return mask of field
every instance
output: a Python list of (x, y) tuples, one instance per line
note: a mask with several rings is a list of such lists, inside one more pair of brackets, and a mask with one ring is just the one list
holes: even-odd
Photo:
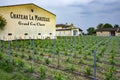
[(59, 37), (55, 40), (24, 40), (4, 41), (0, 41), (0, 80), (93, 80), (94, 78), (94, 53), (92, 52), (96, 51), (96, 79), (99, 80), (120, 80), (120, 37), (107, 37), (87, 36), (81, 36), (77, 37)]

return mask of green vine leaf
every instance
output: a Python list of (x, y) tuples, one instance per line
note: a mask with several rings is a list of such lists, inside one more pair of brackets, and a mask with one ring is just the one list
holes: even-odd
[(5, 18), (3, 18), (0, 14), (0, 29), (3, 30), (7, 23)]

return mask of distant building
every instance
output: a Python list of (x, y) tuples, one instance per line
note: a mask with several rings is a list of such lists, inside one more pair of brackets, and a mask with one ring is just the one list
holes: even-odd
[(78, 35), (82, 34), (82, 30), (80, 28), (76, 28), (73, 24), (68, 25), (67, 23), (65, 24), (57, 24), (56, 27), (56, 36), (80, 36)]
[(55, 38), (56, 28), (56, 15), (38, 6), (34, 4), (30, 3), (31, 4), (22, 4), (16, 5), (4, 6), (0, 6), (0, 16), (1, 16), (6, 19), (7, 23), (7, 24), (4, 29), (5, 30), (0, 30), (0, 38), (3, 40), (7, 40), (11, 39), (9, 40), (20, 39), (30, 39), (28, 38), (37, 39), (44, 39), (48, 38), (52, 39)]
[(96, 33), (97, 33), (97, 36), (120, 36), (120, 28), (100, 28), (102, 29), (98, 29)]

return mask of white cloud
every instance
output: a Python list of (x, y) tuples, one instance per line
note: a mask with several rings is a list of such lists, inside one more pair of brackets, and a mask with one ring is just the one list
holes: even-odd
[(44, 5), (45, 7), (45, 5), (50, 6), (65, 6), (73, 4), (86, 4), (92, 1), (95, 1), (93, 0), (46, 0), (42, 1), (36, 0), (33, 2), (37, 3), (35, 2), (42, 4), (40, 5)]
[(109, 3), (110, 2), (115, 2), (120, 0), (106, 0), (102, 1), (104, 0), (98, 0), (100, 1), (105, 3), (105, 2)]
[(29, 3), (34, 3), (38, 5), (41, 5), (46, 6), (44, 5), (51, 6), (66, 6), (72, 4), (79, 4), (77, 3), (81, 4), (85, 4), (90, 2), (94, 0), (1, 0), (0, 5), (3, 5), (7, 4), (5, 5), (16, 4)]

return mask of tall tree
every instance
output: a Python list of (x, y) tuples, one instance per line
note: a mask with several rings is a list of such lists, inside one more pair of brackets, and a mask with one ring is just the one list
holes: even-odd
[(113, 26), (111, 24), (107, 23), (105, 24), (104, 24), (103, 28), (113, 28)]
[(87, 30), (88, 34), (91, 35), (96, 33), (96, 31), (94, 27), (89, 27)]
[(5, 17), (4, 19), (1, 15), (0, 18), (0, 28), (2, 31), (7, 23), (5, 19)]
[(103, 28), (104, 24), (102, 23), (101, 23), (97, 25), (97, 29)]
[(120, 27), (117, 23), (116, 25), (115, 23), (114, 28), (120, 28)]

